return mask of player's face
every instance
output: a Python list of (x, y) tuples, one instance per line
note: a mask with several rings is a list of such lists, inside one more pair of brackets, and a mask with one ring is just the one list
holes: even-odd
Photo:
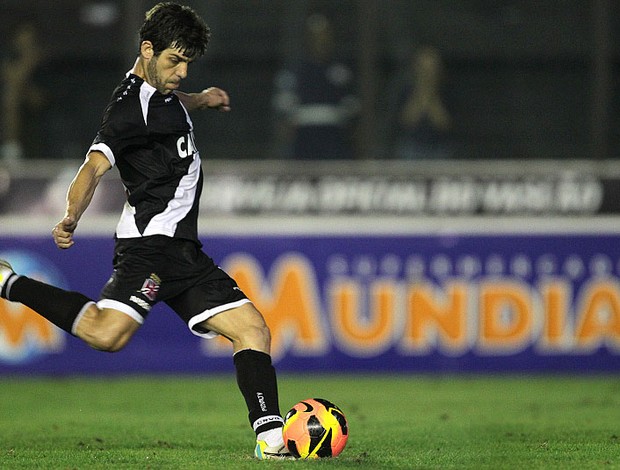
[(147, 68), (147, 81), (162, 94), (168, 94), (179, 88), (181, 80), (187, 77), (188, 67), (191, 60), (178, 49), (167, 48), (157, 56), (153, 56), (149, 62)]

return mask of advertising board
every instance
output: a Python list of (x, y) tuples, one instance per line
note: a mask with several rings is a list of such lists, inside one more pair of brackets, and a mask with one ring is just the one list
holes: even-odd
[[(272, 330), (274, 362), (281, 371), (450, 372), (559, 371), (563, 372), (620, 371), (620, 233), (469, 233), (449, 232), (430, 234), (216, 234), (203, 236), (204, 250), (232, 275), (265, 316)], [(121, 352), (110, 354), (94, 351), (24, 307), (0, 299), (0, 373), (55, 374), (94, 373), (204, 373), (232, 370), (231, 349), (225, 339), (203, 340), (191, 334), (185, 325), (163, 303), (156, 306), (129, 345)], [(48, 236), (0, 236), (0, 257), (9, 258), (17, 271), (96, 298), (110, 274), (113, 243), (111, 237), (84, 235), (69, 252), (56, 249)]]

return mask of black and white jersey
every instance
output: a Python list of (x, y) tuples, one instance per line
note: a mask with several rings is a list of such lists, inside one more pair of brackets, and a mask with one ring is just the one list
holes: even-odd
[(105, 111), (99, 131), (89, 151), (101, 151), (118, 170), (127, 193), (127, 199), (115, 233), (118, 238), (131, 238), (158, 235), (197, 240), (197, 227), (198, 207), (202, 186), (202, 174), (200, 157), (194, 141), (192, 122), (185, 108), (175, 94), (162, 94), (141, 78), (130, 72), (116, 89)]

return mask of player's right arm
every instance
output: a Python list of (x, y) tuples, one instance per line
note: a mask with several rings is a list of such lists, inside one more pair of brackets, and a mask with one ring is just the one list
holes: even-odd
[(198, 93), (186, 93), (179, 91), (174, 92), (189, 112), (190, 111), (201, 109), (215, 109), (226, 112), (231, 110), (230, 105), (230, 99), (227, 92), (217, 87), (210, 87)]
[(73, 233), (82, 215), (89, 205), (91, 201), (96, 188), (101, 178), (112, 166), (109, 160), (102, 152), (96, 151), (90, 151), (70, 185), (67, 193), (66, 206), (66, 210), (63, 219), (56, 224), (52, 231), (53, 237), (58, 248), (66, 249), (71, 247), (74, 243), (73, 238)]

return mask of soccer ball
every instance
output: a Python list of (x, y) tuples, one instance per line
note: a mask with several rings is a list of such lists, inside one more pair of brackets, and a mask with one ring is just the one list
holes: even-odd
[(344, 414), (336, 405), (324, 399), (318, 398), (302, 400), (288, 411), (284, 419), (283, 436), (286, 447), (294, 457), (302, 459), (310, 459), (326, 457), (335, 457), (341, 453), (348, 441), (348, 424)]

